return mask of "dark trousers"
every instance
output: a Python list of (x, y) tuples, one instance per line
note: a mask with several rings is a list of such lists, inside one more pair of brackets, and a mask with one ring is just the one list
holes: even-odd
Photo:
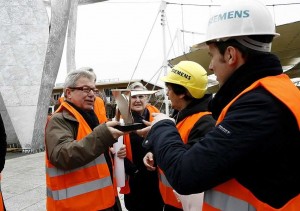
[(180, 209), (166, 204), (164, 206), (164, 211), (183, 211), (183, 209)]
[(116, 201), (114, 207), (113, 206), (114, 210), (115, 211), (122, 211), (121, 203), (120, 202), (119, 197), (116, 197)]

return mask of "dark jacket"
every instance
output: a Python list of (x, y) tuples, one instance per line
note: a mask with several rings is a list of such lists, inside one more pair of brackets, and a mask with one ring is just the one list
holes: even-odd
[[(188, 136), (188, 138), (187, 142), (185, 146), (189, 148), (202, 138), (206, 135), (205, 134), (212, 130), (215, 126), (216, 121), (215, 120), (212, 116), (211, 114), (207, 114), (198, 119), (197, 122), (193, 125), (187, 125), (191, 130)], [(200, 99), (195, 99), (191, 102), (188, 105), (188, 106), (179, 112), (174, 112), (177, 114), (172, 117), (176, 120), (176, 124), (180, 123), (183, 120), (188, 117), (201, 112), (207, 112), (208, 110), (208, 106), (209, 102), (211, 99), (211, 95), (207, 94), (202, 98)], [(165, 204), (164, 210), (173, 211), (179, 211), (184, 210), (175, 207), (168, 204)], [(148, 146), (144, 144), (145, 148), (146, 147)]]
[(1, 114), (0, 115), (0, 173), (1, 173), (4, 167), (5, 163), (5, 159), (7, 148), (7, 142), (6, 138), (7, 138), (4, 125)]
[[(126, 158), (124, 161), (126, 174), (130, 175), (129, 179), (130, 193), (124, 195), (125, 208), (130, 211), (163, 211), (163, 201), (159, 191), (157, 171), (148, 171), (145, 166), (143, 162), (143, 158), (148, 151), (142, 147), (143, 138), (139, 136), (135, 133), (130, 133), (130, 141), (132, 154), (132, 158), (133, 162)], [(142, 116), (135, 112), (132, 112), (135, 123), (143, 123), (142, 120), (149, 121), (149, 112), (146, 108)]]
[[(300, 174), (298, 168), (300, 157), (300, 133), (295, 118), (287, 107), (263, 88), (259, 87), (245, 94), (232, 104), (222, 122), (206, 135), (202, 140), (195, 144), (189, 150), (183, 145), (177, 132), (174, 123), (169, 120), (163, 120), (154, 125), (149, 133), (147, 138), (153, 146), (158, 165), (163, 169), (170, 183), (178, 193), (187, 194), (200, 192), (210, 189), (232, 178), (236, 179), (253, 193), (260, 200), (276, 208), (280, 207), (300, 193)], [(224, 107), (243, 90), (257, 80), (266, 76), (282, 74), (282, 70), (279, 60), (271, 54), (264, 54), (241, 66), (221, 88), (212, 101), (210, 107), (216, 119)]]

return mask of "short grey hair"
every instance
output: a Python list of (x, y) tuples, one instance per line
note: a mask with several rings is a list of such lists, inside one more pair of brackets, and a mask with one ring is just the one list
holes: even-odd
[(66, 97), (66, 88), (71, 87), (75, 87), (77, 82), (80, 78), (86, 78), (90, 80), (95, 82), (96, 78), (96, 77), (95, 73), (86, 69), (80, 69), (73, 71), (69, 72), (65, 80), (63, 88), (64, 94)]
[(85, 70), (90, 72), (94, 74), (95, 78), (95, 83), (97, 79), (97, 77), (93, 69), (94, 68), (88, 67), (82, 67), (77, 70)]

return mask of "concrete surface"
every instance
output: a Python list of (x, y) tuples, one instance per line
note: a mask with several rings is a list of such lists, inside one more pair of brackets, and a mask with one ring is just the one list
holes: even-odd
[[(45, 172), (45, 166), (44, 159), (45, 153), (41, 152), (33, 154), (17, 153), (8, 153), (6, 157), (6, 162), (5, 167), (2, 173), (2, 180), (1, 187), (5, 205), (7, 211), (41, 211), (46, 210), (45, 206), (46, 200)], [(123, 207), (123, 211), (126, 211), (123, 204), (123, 195), (120, 195), (121, 202)]]

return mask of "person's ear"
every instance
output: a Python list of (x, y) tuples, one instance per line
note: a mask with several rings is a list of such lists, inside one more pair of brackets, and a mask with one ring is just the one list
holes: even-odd
[(178, 97), (182, 99), (188, 94), (186, 93), (184, 94), (179, 94)]
[(67, 88), (66, 91), (65, 99), (66, 98), (67, 99), (71, 99), (71, 90)]
[(229, 46), (226, 51), (227, 55), (226, 56), (226, 62), (227, 60), (228, 64), (232, 64), (231, 65), (236, 63), (237, 59), (237, 53), (238, 53), (237, 49), (231, 46)]

